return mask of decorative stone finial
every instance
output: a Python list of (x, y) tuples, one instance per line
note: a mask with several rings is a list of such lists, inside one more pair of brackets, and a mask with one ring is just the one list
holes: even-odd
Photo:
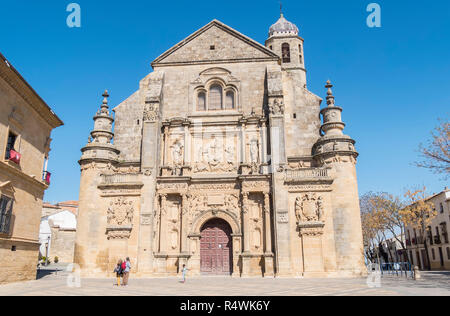
[(108, 96), (109, 98), (108, 90), (105, 90), (102, 96), (104, 97), (103, 104), (107, 104), (108, 102)]
[(332, 89), (331, 89), (333, 86), (330, 81), (329, 79), (326, 84), (325, 88), (327, 88), (327, 98), (326, 96), (328, 106), (335, 106), (335, 97), (333, 95)]
[(108, 114), (109, 116), (109, 112), (108, 109), (109, 109), (108, 105), (108, 101), (109, 95), (107, 90), (105, 90), (102, 96), (104, 97), (103, 102), (101, 106), (101, 110), (100, 113)]

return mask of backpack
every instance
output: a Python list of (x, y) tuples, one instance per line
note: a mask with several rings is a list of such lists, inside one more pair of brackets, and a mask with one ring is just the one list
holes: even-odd
[(121, 269), (124, 271), (126, 268), (126, 262), (123, 262), (121, 266)]

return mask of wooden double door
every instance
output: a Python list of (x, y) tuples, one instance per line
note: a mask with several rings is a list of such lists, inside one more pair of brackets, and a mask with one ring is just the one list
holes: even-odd
[(232, 247), (231, 228), (226, 221), (219, 219), (214, 219), (209, 221), (202, 227), (200, 243), (201, 269), (201, 274), (220, 275), (228, 275), (232, 273)]

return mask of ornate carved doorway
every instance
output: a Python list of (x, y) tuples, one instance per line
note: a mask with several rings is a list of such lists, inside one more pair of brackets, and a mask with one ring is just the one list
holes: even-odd
[(225, 221), (221, 219), (213, 219), (204, 224), (201, 231), (200, 247), (201, 263), (201, 274), (228, 275), (232, 273), (232, 240), (231, 235), (232, 231), (230, 225)]

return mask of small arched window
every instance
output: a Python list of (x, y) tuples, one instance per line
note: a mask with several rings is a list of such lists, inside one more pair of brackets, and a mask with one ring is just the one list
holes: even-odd
[(299, 60), (300, 64), (303, 64), (303, 58), (302, 51), (302, 47), (303, 46), (299, 45)]
[(206, 111), (206, 96), (205, 92), (199, 92), (198, 95), (197, 106), (197, 110), (200, 111)]
[(235, 107), (235, 93), (232, 91), (227, 91), (226, 96), (225, 105), (225, 109), (234, 109)]
[(288, 43), (284, 43), (283, 45), (282, 43), (282, 62), (285, 63), (290, 63), (290, 47)]
[(223, 108), (222, 103), (222, 87), (219, 85), (215, 84), (210, 87), (209, 98), (209, 103), (208, 110), (220, 110)]

